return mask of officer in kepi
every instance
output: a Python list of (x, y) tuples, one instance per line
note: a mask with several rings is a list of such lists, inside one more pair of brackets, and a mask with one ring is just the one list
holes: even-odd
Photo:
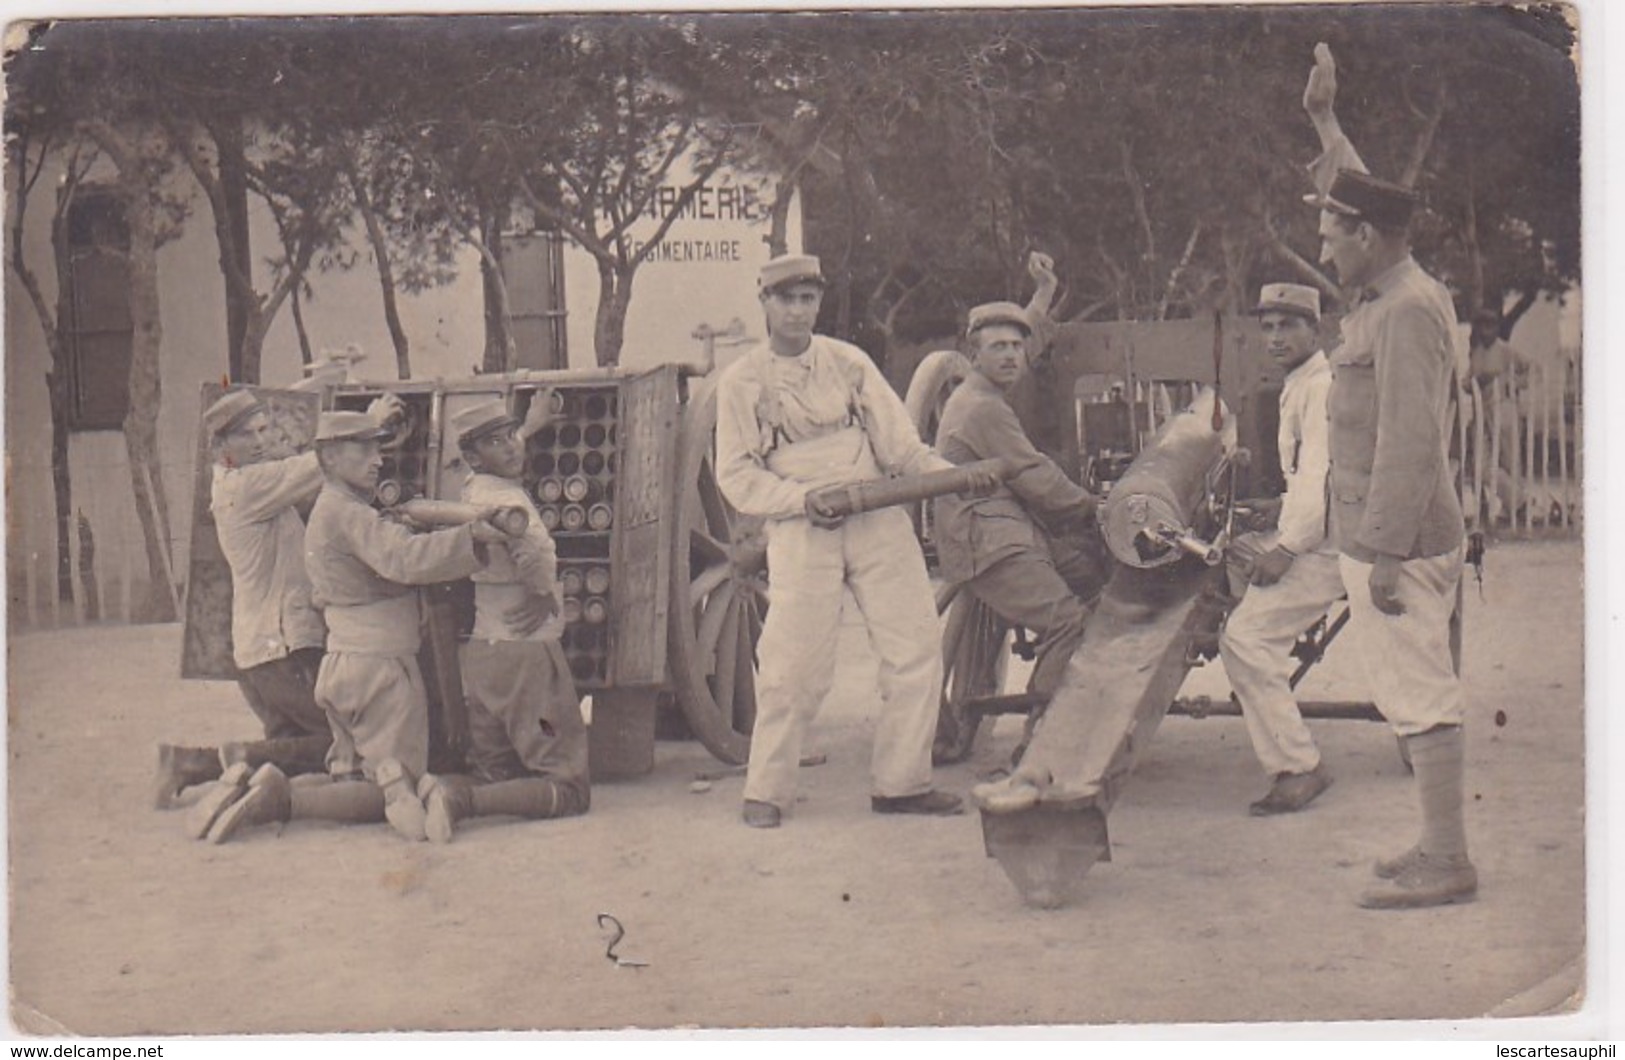
[(1328, 46), (1319, 44), (1303, 101), (1323, 150), (1310, 168), (1318, 191), (1305, 200), (1320, 210), (1321, 260), (1334, 268), (1345, 290), (1356, 294), (1341, 324), (1343, 342), (1332, 358), (1333, 380), (1329, 396), (1331, 509), (1351, 618), (1349, 627), (1364, 658), (1376, 705), (1403, 739), (1413, 766), (1421, 810), (1421, 834), (1414, 847), (1374, 864), (1375, 883), (1359, 897), (1362, 907), (1384, 909), (1430, 906), (1470, 900), (1477, 894), (1477, 873), (1468, 856), (1464, 820), (1465, 702), (1450, 650), (1449, 623), (1464, 563), (1464, 520), (1447, 456), (1457, 320), (1448, 289), (1421, 269), (1410, 253), (1409, 226), (1419, 198), (1411, 189), (1372, 177), (1341, 128), (1334, 110), (1335, 64)]

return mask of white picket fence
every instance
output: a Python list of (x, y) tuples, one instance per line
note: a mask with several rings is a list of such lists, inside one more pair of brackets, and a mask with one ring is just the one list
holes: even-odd
[(1501, 375), (1482, 387), (1476, 379), (1469, 384), (1470, 399), (1458, 403), (1457, 438), (1453, 449), (1468, 526), (1493, 533), (1523, 536), (1551, 533), (1577, 533), (1583, 518), (1583, 390), (1578, 352), (1565, 350), (1553, 359)]

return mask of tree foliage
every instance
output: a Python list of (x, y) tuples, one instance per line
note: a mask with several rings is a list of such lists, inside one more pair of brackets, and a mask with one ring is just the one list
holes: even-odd
[[(824, 256), (835, 281), (825, 326), (876, 345), (949, 330), (972, 302), (1021, 295), (1027, 251), (1049, 250), (1067, 284), (1058, 308), (1062, 317), (1152, 319), (1238, 308), (1260, 279), (1298, 276), (1337, 290), (1316, 267), (1315, 217), (1299, 203), (1315, 141), (1298, 102), (1315, 41), (1327, 40), (1340, 60), (1344, 122), (1377, 172), (1413, 181), (1427, 197), (1417, 250), (1459, 293), (1464, 311), (1486, 304), (1520, 308), (1579, 279), (1578, 96), (1572, 30), (1557, 7), (1476, 5), (1037, 10), (1033, 11), (345, 19), (173, 24), (157, 47), (114, 54), (111, 74), (149, 109), (201, 130), (254, 129), (243, 157), (247, 187), (270, 203), (285, 236), (268, 260), (274, 288), (257, 305), (274, 312), (277, 287), (302, 269), (353, 265), (345, 230), (362, 231), (390, 286), (412, 291), (448, 278), (460, 244), (479, 250), (493, 309), (487, 367), (512, 364), (511, 340), (502, 335), (501, 231), (531, 224), (557, 229), (593, 256), (601, 291), (595, 346), (601, 363), (614, 363), (637, 269), (650, 249), (631, 234), (661, 186), (679, 182), (685, 194), (721, 164), (754, 170), (776, 181), (777, 240), (792, 191), (802, 195), (807, 248)], [(218, 134), (208, 160), (224, 158)]]

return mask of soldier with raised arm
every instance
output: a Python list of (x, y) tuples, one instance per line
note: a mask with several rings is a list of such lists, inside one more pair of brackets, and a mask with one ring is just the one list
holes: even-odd
[[(287, 447), (262, 400), (247, 388), (228, 389), (202, 413), (211, 440), (213, 456), (210, 502), (220, 546), (232, 575), (232, 652), (245, 698), (262, 725), (264, 740), (226, 743), (218, 749), (161, 745), (156, 799), (160, 809), (171, 804), (185, 785), (219, 779), (186, 813), (186, 832), (194, 838), (203, 838), (220, 812), (240, 795), (254, 769), (270, 761), (289, 775), (323, 772), (331, 735), (325, 714), (315, 702), (314, 689), (325, 637), (324, 621), (313, 605), (304, 560), (305, 524), (298, 509), (314, 500), (323, 479), (314, 450), (284, 455)], [(374, 401), (366, 414), (375, 425), (385, 425), (401, 411), (400, 399), (389, 394)]]
[(390, 433), (359, 412), (322, 413), (315, 442), (325, 481), (312, 511), (306, 535), (306, 568), (328, 628), (326, 647), (314, 691), (334, 737), (325, 762), (335, 783), (314, 788), (291, 787), (285, 775), (271, 763), (254, 772), (246, 793), (223, 812), (208, 835), (211, 841), (222, 842), (244, 826), (309, 816), (354, 821), (385, 819), (407, 839), (426, 840), (426, 812), (416, 785), (427, 769), (429, 738), (427, 693), (417, 657), (421, 642), (419, 586), (466, 577), (486, 566), (489, 545), (505, 542), (508, 536), (485, 520), (418, 535), (371, 506), (382, 463), (379, 442)]
[(1465, 705), (1460, 681), (1454, 670), (1448, 629), (1463, 565), (1464, 522), (1448, 461), (1449, 407), (1455, 371), (1453, 303), (1447, 289), (1412, 258), (1408, 230), (1418, 197), (1411, 189), (1370, 176), (1335, 115), (1336, 69), (1329, 47), (1319, 44), (1303, 101), (1319, 137), (1323, 152), (1310, 167), (1318, 193), (1305, 199), (1320, 209), (1321, 262), (1332, 264), (1351, 301), (1341, 324), (1343, 343), (1332, 355), (1333, 380), (1328, 400), (1331, 512), (1351, 614), (1350, 629), (1366, 661), (1375, 703), (1405, 743), (1414, 769), (1421, 811), (1421, 836), (1410, 850), (1375, 863), (1376, 882), (1359, 897), (1361, 906), (1383, 909), (1429, 906), (1469, 900), (1476, 895), (1477, 874), (1468, 856), (1464, 820)]

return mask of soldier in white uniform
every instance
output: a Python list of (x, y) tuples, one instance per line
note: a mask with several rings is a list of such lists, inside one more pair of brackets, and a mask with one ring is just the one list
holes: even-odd
[(917, 473), (953, 467), (919, 440), (902, 402), (861, 349), (813, 332), (825, 285), (817, 257), (792, 255), (775, 258), (762, 268), (759, 291), (771, 337), (725, 370), (718, 384), (717, 473), (723, 493), (740, 512), (765, 518), (772, 600), (759, 646), (761, 670), (743, 813), (746, 825), (775, 828), (792, 802), (803, 734), (832, 682), (843, 591), (849, 586), (865, 619), (880, 664), (881, 706), (872, 761), (872, 810), (881, 813), (955, 814), (963, 811), (959, 797), (932, 789), (931, 754), (942, 682), (937, 615), (924, 561), (908, 514), (896, 507), (840, 518), (807, 507), (808, 492), (822, 487), (874, 479), (889, 473)]
[(1254, 816), (1300, 811), (1329, 787), (1332, 782), (1289, 687), (1290, 651), (1298, 635), (1344, 593), (1336, 544), (1328, 532), (1326, 494), (1328, 467), (1327, 395), (1331, 382), (1330, 366), (1319, 346), (1319, 292), (1311, 287), (1282, 283), (1263, 286), (1256, 311), (1268, 352), (1286, 374), (1280, 399), (1279, 458), (1286, 484), (1276, 531), (1242, 537), (1236, 550), (1251, 556), (1250, 587), (1227, 621), (1219, 645), (1226, 672), (1241, 704), (1255, 753), (1273, 783), (1268, 793), (1249, 807)]
[(551, 419), (547, 393), (536, 393), (524, 423), (514, 419), (501, 399), (464, 409), (452, 423), (462, 454), (472, 473), (461, 492), (463, 501), (481, 507), (519, 508), (529, 516), (524, 535), (492, 548), (488, 567), (472, 575), (475, 588), (475, 622), (471, 637), (460, 649), (460, 667), (468, 714), (470, 776), (425, 774), (418, 787), (426, 808), (426, 830), (431, 841), (449, 842), (459, 821), (474, 816), (511, 815), (533, 820), (586, 813), (590, 802), (586, 726), (561, 640), (563, 630), (555, 545), (523, 485), (526, 440)]

